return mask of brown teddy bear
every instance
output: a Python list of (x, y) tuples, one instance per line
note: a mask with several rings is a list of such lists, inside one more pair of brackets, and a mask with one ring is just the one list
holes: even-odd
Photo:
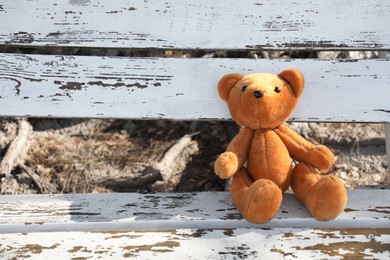
[(264, 73), (257, 73), (244, 76), (239, 74), (229, 74), (222, 77), (218, 84), (218, 91), (221, 98), (226, 101), (232, 117), (242, 127), (240, 131), (229, 144), (226, 151), (220, 155), (215, 162), (214, 169), (217, 175), (223, 179), (233, 177), (231, 185), (231, 191), (233, 202), (244, 217), (250, 222), (261, 223), (267, 222), (272, 219), (280, 207), (282, 199), (282, 193), (291, 186), (295, 194), (317, 220), (330, 220), (338, 216), (343, 210), (347, 201), (347, 192), (339, 177), (319, 174), (328, 172), (335, 161), (334, 155), (328, 148), (322, 145), (314, 145), (289, 128), (284, 124), (295, 108), (304, 88), (304, 78), (301, 72), (295, 69), (288, 69), (277, 75)]

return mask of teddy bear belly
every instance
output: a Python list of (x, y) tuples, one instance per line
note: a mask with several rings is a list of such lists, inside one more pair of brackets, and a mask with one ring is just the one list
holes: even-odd
[(247, 169), (254, 180), (263, 179), (263, 178), (272, 180), (276, 184), (284, 191), (290, 186), (292, 169), (292, 160), (286, 147), (277, 134), (272, 130), (264, 130), (266, 131), (257, 130), (254, 135), (248, 157)]

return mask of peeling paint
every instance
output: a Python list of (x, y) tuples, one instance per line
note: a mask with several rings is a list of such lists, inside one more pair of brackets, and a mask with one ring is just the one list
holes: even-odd
[(71, 249), (67, 251), (70, 253), (82, 253), (80, 252), (91, 253), (92, 251), (93, 250), (89, 250), (85, 247), (81, 246), (75, 246)]
[(111, 83), (105, 83), (101, 81), (91, 81), (86, 84), (90, 85), (94, 85), (104, 87), (108, 87), (115, 88), (122, 87), (131, 88), (135, 87), (141, 89), (142, 89), (149, 87), (145, 84), (141, 84), (137, 82), (135, 83), (131, 83), (127, 84), (123, 82)]
[(58, 32), (52, 32), (46, 35), (46, 37), (49, 37), (47, 38), (52, 37), (57, 37), (61, 36), (61, 33), (57, 31)]
[(227, 220), (239, 220), (243, 219), (242, 215), (239, 213), (227, 213), (225, 217), (222, 219)]
[(63, 83), (60, 81), (54, 81), (55, 84), (60, 85), (61, 85), (60, 89), (67, 90), (81, 90), (84, 85), (85, 87), (85, 83), (75, 82), (69, 82)]
[(357, 211), (359, 210), (349, 208), (345, 208), (344, 211), (345, 212), (352, 212)]
[[(82, 252), (87, 257), (106, 256), (146, 258), (160, 254), (172, 260), (182, 248), (184, 259), (193, 249), (194, 242), (200, 247), (205, 258), (269, 258), (284, 256), (297, 259), (310, 255), (313, 259), (337, 256), (367, 258), (389, 257), (390, 230), (388, 226), (390, 207), (383, 200), (389, 192), (382, 189), (383, 196), (365, 196), (364, 192), (352, 191), (348, 205), (340, 217), (328, 223), (318, 222), (311, 218), (296, 200), (284, 201), (281, 210), (269, 224), (253, 226), (245, 221), (232, 205), (229, 195), (224, 193), (198, 194), (108, 195), (71, 195), (57, 196), (0, 197), (0, 229), (8, 244), (0, 243), (0, 252), (12, 258), (28, 257), (35, 253), (43, 257), (54, 253), (75, 257)], [(71, 0), (67, 3), (53, 3), (60, 12), (50, 9), (45, 1), (26, 1), (25, 9), (33, 11), (20, 14), (23, 9), (0, 6), (1, 19), (14, 22), (15, 26), (5, 27), (0, 37), (0, 44), (29, 46), (116, 47), (199, 49), (336, 49), (390, 48), (386, 19), (377, 15), (374, 29), (370, 23), (359, 22), (371, 17), (380, 9), (383, 14), (390, 10), (387, 4), (354, 6), (355, 16), (351, 16), (343, 25), (351, 30), (334, 30), (329, 24), (341, 17), (332, 12), (334, 4), (343, 5), (342, 0), (323, 3), (276, 2), (272, 1), (254, 2), (243, 8), (239, 2), (209, 1), (201, 4), (187, 0), (178, 4), (164, 3), (151, 12), (146, 1), (137, 3), (135, 8), (124, 2), (90, 5), (90, 0)], [(158, 117), (173, 118), (219, 119), (228, 117), (227, 111), (219, 107), (221, 102), (214, 90), (218, 75), (228, 71), (246, 72), (258, 65), (258, 61), (249, 61), (201, 59), (147, 59), (18, 55), (0, 54), (0, 67), (1, 79), (9, 79), (17, 84), (2, 84), (2, 113), (7, 114), (7, 106), (35, 116), (41, 110), (48, 110), (44, 116), (74, 116), (123, 116), (122, 110), (128, 111), (125, 116), (150, 119)], [(276, 72), (287, 65), (302, 68), (309, 76), (308, 94), (300, 103), (304, 109), (298, 109), (292, 120), (309, 121), (386, 121), (390, 111), (383, 86), (388, 86), (389, 74), (385, 65), (389, 62), (345, 60), (336, 62), (307, 60), (303, 62), (291, 59), (280, 61), (262, 61), (262, 66)], [(334, 100), (340, 97), (348, 87), (368, 90), (379, 98), (375, 107), (363, 105), (356, 109), (354, 100), (366, 94), (348, 95), (348, 102), (343, 102), (333, 110)], [(106, 22), (104, 26), (87, 22), (94, 13), (103, 21), (132, 19), (133, 23)], [(236, 30), (250, 32), (239, 37), (229, 34), (233, 25)], [(351, 225), (350, 229), (324, 229), (326, 225), (344, 226)], [(216, 33), (226, 37), (219, 41), (209, 41)], [(35, 28), (53, 28), (42, 36)], [(270, 10), (253, 16), (253, 4), (257, 10)], [(109, 232), (90, 232), (101, 229), (117, 229)], [(30, 97), (31, 90), (35, 88), (37, 98)], [(160, 28), (166, 28), (163, 40)], [(126, 87), (135, 92), (129, 96)], [(144, 75), (135, 74), (142, 69)], [(125, 233), (122, 229), (135, 229)], [(18, 26), (27, 19), (29, 23)], [(366, 228), (377, 225), (375, 230)], [(186, 8), (192, 12), (180, 12)], [(13, 17), (24, 17), (23, 21)], [(374, 78), (376, 85), (370, 84)], [(13, 30), (22, 27), (23, 31)], [(84, 229), (88, 232), (75, 232)]]
[(16, 252), (21, 253), (41, 254), (43, 250), (50, 249), (55, 249), (60, 245), (57, 243), (49, 247), (45, 247), (38, 244), (27, 244), (23, 247), (21, 248)]
[[(343, 241), (335, 243), (321, 243), (311, 246), (305, 247), (295, 246), (296, 250), (301, 251), (315, 251), (320, 252), (328, 256), (340, 256), (340, 251), (345, 253), (341, 254), (344, 258), (357, 259), (361, 259), (365, 258), (372, 257), (372, 253), (379, 253), (383, 254), (384, 253), (389, 252), (389, 245), (378, 242), (378, 241), (373, 240), (369, 243), (363, 242), (349, 242)], [(365, 250), (369, 249), (369, 251)]]
[(14, 78), (8, 77), (0, 77), (0, 79), (7, 79), (15, 82), (17, 84), (14, 87), (14, 88), (16, 92), (16, 96), (19, 96), (20, 95), (20, 91), (21, 83), (20, 81)]
[(98, 212), (95, 213), (91, 212), (71, 212), (73, 211), (69, 212), (69, 215), (76, 216), (97, 216), (102, 214)]
[(121, 12), (123, 11), (108, 11), (105, 13), (110, 14), (116, 14)]
[[(321, 49), (365, 49), (369, 48), (390, 49), (390, 41), (386, 25), (388, 21), (384, 14), (389, 12), (390, 7), (383, 2), (378, 2), (374, 5), (354, 5), (354, 16), (341, 12), (333, 12), (334, 6), (340, 6), (339, 10), (349, 10), (350, 6), (335, 0), (326, 3), (310, 2), (304, 5), (295, 2), (265, 1), (259, 2), (253, 1), (244, 6), (237, 2), (212, 1), (200, 4), (187, 0), (181, 2), (155, 3), (151, 12), (147, 1), (142, 1), (133, 6), (131, 3), (120, 1), (108, 4), (92, 4), (90, 0), (73, 0), (55, 3), (50, 7), (41, 0), (25, 2), (25, 8), (16, 7), (12, 8), (2, 3), (0, 10), (3, 20), (10, 20), (16, 25), (3, 28), (0, 42), (12, 45), (32, 45), (36, 46), (59, 45), (83, 47), (118, 47), (133, 46), (141, 48), (209, 49), (276, 49), (283, 50), (294, 48), (306, 50)], [(59, 34), (41, 35), (37, 28), (51, 28)], [(330, 25), (335, 22), (344, 24), (348, 30), (336, 30)], [(230, 32), (230, 28), (247, 33), (238, 38)], [(161, 44), (161, 28), (165, 28), (164, 37), (164, 45)], [(134, 22), (115, 23), (115, 21), (128, 21), (130, 12)], [(30, 22), (26, 24), (13, 17), (23, 17)], [(91, 22), (95, 19), (109, 22), (103, 24)], [(373, 18), (377, 20), (376, 24), (364, 22)], [(209, 41), (214, 37), (222, 38), (220, 41)], [(15, 31), (15, 28), (24, 28), (23, 31)], [(275, 31), (284, 33), (275, 35)], [(24, 9), (32, 11), (26, 13)], [(184, 13), (183, 10), (192, 10)]]
[(123, 249), (128, 251), (130, 251), (123, 254), (123, 257), (130, 257), (138, 254), (143, 251), (150, 252), (160, 253), (173, 252), (175, 247), (179, 247), (180, 243), (176, 241), (167, 241), (165, 242), (160, 242), (150, 245), (131, 246), (127, 246), (123, 247)]
[(374, 109), (374, 111), (382, 112), (389, 113), (390, 113), (390, 110), (384, 109)]
[(368, 209), (368, 211), (382, 213), (386, 214), (390, 214), (390, 207), (377, 207), (374, 209)]
[(233, 236), (234, 234), (234, 230), (232, 229), (227, 229), (223, 231), (224, 235), (227, 236)]
[[(22, 55), (0, 54), (0, 72), (2, 104), (9, 104), (0, 111), (5, 114), (31, 114), (35, 116), (46, 116), (50, 114), (57, 117), (97, 117), (150, 118), (191, 119), (226, 119), (231, 117), (214, 88), (219, 76), (229, 72), (247, 73), (248, 69), (255, 67), (259, 61), (253, 60), (218, 59), (146, 58), (66, 56), (36, 55)], [(383, 60), (362, 60), (358, 62), (337, 62), (322, 60), (268, 60), (264, 59), (260, 63), (270, 71), (279, 71), (281, 67), (298, 67), (307, 74), (310, 82), (304, 96), (300, 101), (296, 110), (289, 121), (302, 121), (385, 122), (389, 121), (390, 109), (385, 86), (390, 76)], [(375, 104), (368, 102), (360, 103), (368, 91), (378, 97)], [(348, 102), (336, 102), (338, 96), (345, 96), (346, 91), (355, 95), (347, 95)], [(340, 80), (341, 75), (348, 75), (351, 71), (362, 76), (358, 78), (354, 77), (344, 77)], [(379, 75), (374, 85), (370, 75)], [(17, 94), (22, 95), (19, 101), (12, 100)], [(29, 96), (28, 102), (23, 102), (22, 96)], [(12, 82), (3, 78), (10, 78), (18, 81)], [(62, 99), (57, 93), (68, 96)], [(30, 95), (31, 91), (38, 92), (34, 96)], [(55, 107), (50, 105), (55, 101)], [(81, 106), (85, 109), (75, 109)], [(111, 89), (115, 90), (108, 94)], [(97, 101), (102, 103), (97, 105)]]
[[(19, 258), (39, 254), (39, 258), (46, 258), (55, 254), (65, 256), (69, 258), (82, 256), (86, 258), (106, 257), (115, 258), (131, 257), (141, 259), (159, 258), (176, 259), (217, 259), (221, 258), (244, 259), (250, 258), (271, 259), (283, 257), (301, 259), (309, 257), (314, 259), (335, 258), (360, 258), (364, 257), (371, 259), (387, 258), (390, 254), (387, 239), (389, 235), (389, 229), (379, 231), (375, 230), (361, 230), (354, 235), (347, 233), (349, 229), (344, 229), (341, 237), (338, 229), (295, 229), (277, 228), (261, 229), (255, 228), (249, 229), (235, 228), (233, 229), (180, 229), (163, 231), (159, 230), (135, 231), (85, 232), (80, 233), (70, 232), (41, 233), (15, 234), (5, 235), (11, 246), (2, 246), (1, 251), (10, 259), (12, 255)], [(39, 241), (39, 243), (30, 243), (31, 239)], [(285, 236), (286, 233), (296, 234), (294, 236)], [(194, 250), (195, 245), (203, 250)], [(333, 232), (336, 236), (327, 236)], [(372, 233), (368, 238), (365, 233)], [(325, 244), (323, 237), (327, 238)], [(80, 240), (75, 240), (76, 235)]]
[(34, 42), (34, 38), (32, 34), (27, 32), (16, 32), (18, 33), (13, 33), (8, 42), (9, 43), (25, 44), (29, 44), (33, 42)]

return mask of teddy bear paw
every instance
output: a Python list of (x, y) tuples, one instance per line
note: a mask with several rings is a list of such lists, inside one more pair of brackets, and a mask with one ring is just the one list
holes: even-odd
[(224, 152), (218, 157), (214, 165), (214, 170), (217, 175), (222, 179), (226, 179), (230, 177), (236, 173), (238, 169), (238, 159), (236, 155), (232, 152)]
[(316, 168), (322, 173), (325, 173), (329, 171), (333, 165), (335, 161), (335, 158), (332, 152), (326, 147), (322, 145), (318, 145), (313, 148), (309, 151), (309, 164), (310, 164)]

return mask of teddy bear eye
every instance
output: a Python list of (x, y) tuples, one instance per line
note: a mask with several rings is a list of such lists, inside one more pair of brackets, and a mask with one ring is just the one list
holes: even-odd
[(244, 92), (246, 90), (247, 86), (243, 86), (242, 88), (242, 92)]
[(274, 91), (277, 93), (280, 93), (281, 91), (282, 90), (278, 87), (275, 87)]

